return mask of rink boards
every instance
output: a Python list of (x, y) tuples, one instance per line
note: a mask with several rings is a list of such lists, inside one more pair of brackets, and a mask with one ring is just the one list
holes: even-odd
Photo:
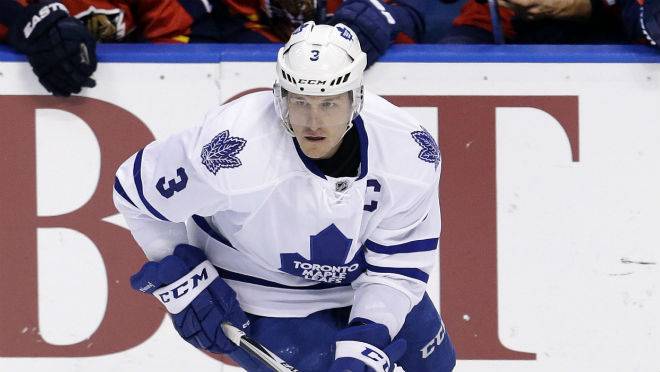
[[(458, 371), (623, 371), (656, 372), (660, 366), (660, 239), (658, 233), (660, 206), (660, 55), (641, 47), (564, 47), (544, 52), (534, 47), (399, 47), (366, 73), (366, 87), (411, 112), (438, 139), (444, 161), (440, 191), (443, 228), (438, 266), (429, 283), (429, 293), (441, 312), (459, 353)], [(147, 143), (198, 123), (211, 107), (248, 92), (273, 86), (275, 46), (255, 48), (230, 47), (150, 48), (138, 52), (129, 46), (101, 46), (96, 87), (75, 98), (61, 99), (46, 95), (21, 57), (0, 49), (0, 109), (2, 165), (0, 288), (5, 295), (0, 302), (0, 371), (206, 371), (235, 370), (181, 342), (154, 299), (132, 293), (126, 279), (139, 268), (144, 258), (112, 206), (110, 194), (117, 165)]]

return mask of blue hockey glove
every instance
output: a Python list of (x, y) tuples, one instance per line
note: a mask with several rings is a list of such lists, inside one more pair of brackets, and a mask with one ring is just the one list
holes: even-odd
[(249, 321), (239, 305), (234, 291), (219, 277), (216, 269), (207, 259), (201, 249), (185, 244), (179, 244), (171, 255), (166, 257), (159, 262), (147, 262), (140, 271), (131, 277), (131, 286), (136, 290), (155, 295), (167, 309), (171, 316), (174, 326), (182, 338), (197, 348), (213, 352), (228, 354), (238, 349), (224, 334), (220, 324), (227, 322), (247, 333), (249, 326)]
[(646, 0), (641, 2), (640, 11), (640, 17), (642, 33), (651, 44), (657, 47), (660, 46), (660, 0)]
[(375, 323), (351, 326), (338, 332), (336, 338), (336, 345), (335, 360), (331, 366), (329, 372), (389, 372), (394, 370), (394, 363), (403, 356), (406, 350), (406, 340), (400, 339), (392, 343), (387, 329), (384, 325)]
[(70, 16), (65, 6), (59, 3), (50, 1), (42, 1), (26, 7), (21, 15), (10, 27), (9, 43), (19, 51), (26, 54), (34, 72), (38, 77), (41, 84), (50, 92), (57, 96), (68, 96), (73, 93), (79, 93), (83, 87), (95, 87), (95, 81), (90, 77), (96, 69), (97, 65), (96, 50), (96, 42), (82, 22)]
[(367, 55), (367, 66), (371, 66), (378, 58), (384, 54), (399, 32), (403, 32), (415, 40), (419, 40), (423, 34), (425, 29), (423, 15), (429, 0), (402, 0), (393, 5), (386, 4), (379, 0), (345, 0), (329, 21), (330, 24), (342, 23), (350, 27), (357, 34), (362, 49)]

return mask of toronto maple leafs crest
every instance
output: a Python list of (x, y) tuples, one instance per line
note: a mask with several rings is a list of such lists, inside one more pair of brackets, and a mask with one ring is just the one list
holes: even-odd
[(204, 164), (207, 169), (215, 175), (222, 168), (235, 168), (241, 166), (242, 164), (241, 160), (237, 157), (238, 153), (243, 149), (247, 141), (243, 138), (230, 136), (229, 131), (225, 130), (214, 137), (211, 142), (205, 145), (204, 146), (201, 153), (202, 164)]
[(310, 280), (330, 285), (343, 285), (353, 282), (365, 269), (365, 259), (363, 250), (358, 251), (350, 261), (346, 263), (350, 249), (353, 240), (346, 237), (335, 225), (332, 224), (315, 235), (311, 235), (309, 240), (310, 248), (310, 259), (304, 257), (298, 253), (286, 253), (280, 254), (281, 264), (281, 271)]
[(418, 155), (418, 158), (426, 162), (434, 164), (437, 170), (440, 159), (440, 155), (439, 148), (435, 140), (429, 132), (422, 126), (422, 131), (415, 131), (411, 133), (413, 139), (423, 148)]

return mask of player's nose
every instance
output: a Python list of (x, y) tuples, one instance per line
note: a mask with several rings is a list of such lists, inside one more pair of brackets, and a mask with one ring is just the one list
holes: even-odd
[(310, 110), (310, 114), (308, 120), (308, 124), (309, 128), (315, 131), (316, 130), (320, 129), (322, 125), (322, 115), (320, 111), (315, 109), (311, 109), (313, 110)]

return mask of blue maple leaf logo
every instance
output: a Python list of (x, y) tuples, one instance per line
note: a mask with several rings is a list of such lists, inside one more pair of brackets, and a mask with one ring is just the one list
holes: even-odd
[(418, 155), (418, 158), (426, 162), (434, 164), (437, 170), (440, 160), (440, 154), (438, 145), (435, 140), (429, 132), (422, 126), (422, 131), (415, 131), (411, 133), (411, 135), (415, 141), (423, 148)]
[(211, 142), (205, 145), (204, 146), (201, 153), (202, 164), (204, 164), (209, 171), (215, 175), (222, 168), (235, 168), (241, 166), (243, 162), (235, 156), (244, 148), (247, 141), (245, 139), (238, 137), (231, 137), (228, 130), (225, 130), (214, 137)]
[(349, 41), (351, 41), (353, 40), (353, 36), (351, 32), (346, 27), (342, 27), (338, 26), (335, 28), (340, 31), (340, 36)]
[(349, 283), (356, 279), (364, 270), (365, 262), (363, 249), (359, 251), (350, 262), (346, 262), (353, 239), (349, 239), (333, 224), (332, 224), (317, 234), (310, 236), (310, 258), (308, 259), (297, 253), (290, 253), (280, 254), (281, 260), (281, 271), (307, 279), (335, 285), (340, 285)]

